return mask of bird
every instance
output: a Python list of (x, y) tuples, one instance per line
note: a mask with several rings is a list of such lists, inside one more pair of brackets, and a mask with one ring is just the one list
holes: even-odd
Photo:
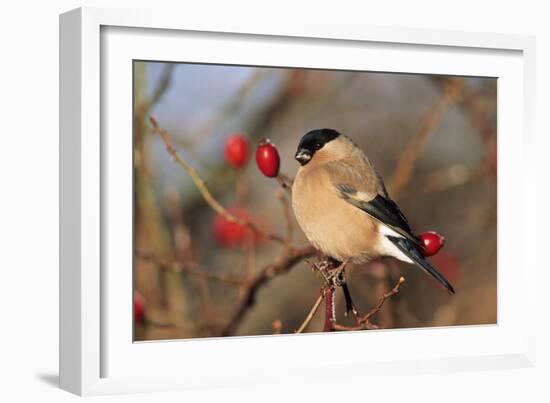
[(338, 264), (345, 262), (354, 263), (365, 263), (379, 257), (392, 257), (407, 263), (413, 264), (434, 278), (451, 294), (455, 293), (453, 286), (426, 258), (422, 253), (422, 243), (413, 233), (406, 218), (397, 205), (390, 197), (381, 176), (361, 149), (348, 137), (333, 129), (324, 128), (312, 130), (303, 135), (298, 144), (295, 158), (300, 165), (292, 185), (292, 207), (298, 224), (311, 244), (318, 250)]

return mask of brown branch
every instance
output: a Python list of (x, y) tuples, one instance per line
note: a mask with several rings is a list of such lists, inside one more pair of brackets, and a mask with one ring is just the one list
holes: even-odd
[(473, 125), (477, 129), (485, 148), (485, 164), (488, 171), (496, 178), (497, 160), (497, 148), (496, 129), (494, 124), (490, 120), (486, 112), (480, 107), (476, 101), (482, 91), (477, 91), (463, 97), (463, 98), (459, 104), (466, 112), (468, 114)]
[(176, 64), (174, 63), (165, 63), (164, 69), (158, 82), (156, 88), (153, 93), (153, 94), (148, 102), (146, 107), (146, 111), (149, 111), (162, 97), (171, 84), (172, 75), (174, 68)]
[(443, 92), (443, 97), (438, 100), (429, 110), (425, 112), (421, 119), (420, 125), (416, 132), (412, 137), (408, 144), (400, 154), (395, 168), (393, 174), (388, 183), (388, 188), (393, 198), (397, 199), (402, 191), (409, 182), (417, 162), (420, 156), (425, 149), (429, 141), (435, 133), (435, 129), (449, 106), (461, 99), (464, 85), (464, 80), (461, 78), (453, 78), (445, 81)]
[(256, 296), (258, 291), (262, 287), (272, 279), (277, 276), (288, 272), (298, 263), (304, 259), (315, 255), (316, 251), (313, 247), (310, 246), (299, 249), (291, 249), (284, 255), (275, 262), (268, 265), (263, 268), (248, 284), (244, 294), (225, 328), (222, 330), (221, 335), (226, 336), (233, 334), (240, 324), (245, 314), (250, 307), (254, 305)]
[(237, 96), (228, 98), (230, 99), (225, 104), (221, 106), (217, 112), (209, 117), (206, 121), (198, 130), (182, 139), (177, 140), (178, 145), (187, 149), (195, 147), (199, 144), (201, 140), (207, 138), (206, 134), (212, 132), (231, 116), (238, 115), (241, 108), (246, 105), (245, 98), (251, 94), (263, 80), (266, 74), (261, 69), (257, 69), (242, 85), (237, 92)]
[(320, 294), (316, 301), (303, 322), (300, 326), (296, 331), (295, 333), (302, 333), (307, 327), (311, 321), (312, 320), (325, 296), (325, 292), (324, 288), (321, 288)]
[(136, 250), (135, 255), (140, 259), (154, 263), (163, 271), (168, 271), (186, 273), (192, 275), (237, 286), (241, 286), (247, 283), (245, 279), (229, 276), (220, 275), (200, 270), (187, 266), (185, 266), (177, 262), (162, 259), (152, 254)]
[(265, 232), (252, 222), (238, 217), (228, 212), (214, 197), (207, 188), (205, 183), (196, 170), (181, 158), (172, 144), (166, 131), (159, 127), (158, 123), (154, 117), (150, 117), (150, 122), (155, 132), (159, 134), (165, 145), (167, 151), (171, 156), (176, 164), (190, 176), (204, 199), (213, 210), (229, 221), (249, 228), (258, 234), (277, 242), (284, 244), (285, 240), (280, 236), (270, 233)]
[(253, 276), (255, 265), (256, 256), (255, 255), (255, 244), (253, 235), (248, 234), (245, 239), (243, 249), (245, 256), (245, 262), (244, 266), (243, 275), (245, 280), (242, 284), (239, 290), (239, 297), (243, 296), (246, 290), (247, 284)]
[(354, 330), (365, 330), (378, 329), (378, 327), (370, 322), (370, 318), (381, 310), (386, 300), (399, 292), (399, 288), (405, 281), (405, 277), (400, 277), (398, 283), (389, 291), (384, 294), (383, 295), (375, 307), (374, 307), (365, 315), (357, 319), (357, 326), (352, 327), (341, 325), (334, 323), (332, 329), (341, 331), (343, 330), (347, 331)]
[(405, 282), (405, 278), (401, 276), (397, 284), (389, 291), (383, 295), (376, 306), (371, 309), (368, 313), (361, 318), (361, 322), (366, 322), (375, 314), (380, 311), (384, 304), (387, 299), (398, 293), (401, 285)]

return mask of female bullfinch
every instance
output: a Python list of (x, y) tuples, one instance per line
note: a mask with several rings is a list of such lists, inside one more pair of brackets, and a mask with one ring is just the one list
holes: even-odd
[(297, 222), (312, 245), (329, 257), (340, 262), (362, 263), (381, 256), (390, 256), (417, 266), (433, 277), (451, 293), (455, 293), (453, 287), (434, 266), (429, 263), (421, 252), (422, 244), (412, 232), (407, 220), (395, 202), (391, 200), (381, 178), (364, 153), (347, 137), (332, 129), (318, 129), (306, 133), (300, 140), (295, 157), (300, 164), (292, 189), (292, 203)]

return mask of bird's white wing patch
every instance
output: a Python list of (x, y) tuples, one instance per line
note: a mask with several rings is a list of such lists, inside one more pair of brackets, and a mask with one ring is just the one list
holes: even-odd
[[(378, 253), (384, 256), (390, 256), (402, 261), (409, 263), (415, 263), (406, 255), (380, 231), (379, 233), (377, 248)], [(402, 237), (398, 235), (388, 234), (392, 236), (397, 236)], [(382, 228), (386, 226), (381, 225)]]
[(372, 194), (369, 194), (365, 192), (357, 191), (353, 197), (354, 198), (358, 200), (367, 202), (371, 200), (373, 198)]
[(387, 235), (395, 237), (405, 238), (404, 236), (395, 231), (391, 228), (381, 223), (380, 223), (378, 227), (379, 234), (380, 233), (384, 235)]

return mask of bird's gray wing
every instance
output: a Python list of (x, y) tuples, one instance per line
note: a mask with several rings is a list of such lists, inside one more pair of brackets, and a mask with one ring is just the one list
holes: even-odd
[(338, 162), (325, 165), (332, 184), (342, 199), (363, 211), (373, 218), (394, 231), (401, 236), (394, 236), (390, 234), (384, 234), (399, 250), (407, 256), (419, 267), (438, 281), (452, 294), (454, 290), (451, 284), (445, 278), (422, 254), (423, 247), (418, 238), (413, 235), (407, 220), (394, 201), (390, 199), (379, 176), (372, 167), (366, 168), (360, 164), (349, 164)]
[(357, 168), (345, 163), (340, 162), (327, 164), (325, 168), (333, 185), (342, 199), (354, 206), (360, 209), (381, 223), (412, 242), (421, 248), (421, 243), (413, 234), (406, 218), (400, 210), (395, 202), (388, 197), (384, 187), (377, 173), (373, 170), (361, 170), (362, 167)]

